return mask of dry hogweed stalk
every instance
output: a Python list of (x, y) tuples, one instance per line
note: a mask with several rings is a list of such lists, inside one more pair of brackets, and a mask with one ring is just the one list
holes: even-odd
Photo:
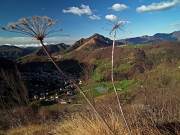
[[(58, 21), (54, 21), (48, 17), (46, 16), (40, 17), (42, 16), (34, 16), (36, 17), (28, 18), (24, 18), (20, 19), (17, 23), (9, 23), (7, 28), (3, 27), (1, 27), (1, 29), (6, 31), (18, 33), (24, 34), (28, 36), (32, 37), (39, 41), (43, 48), (46, 53), (55, 66), (62, 75), (67, 79), (74, 84), (74, 85), (80, 92), (84, 97), (92, 109), (96, 114), (102, 121), (106, 127), (108, 130), (109, 128), (110, 133), (114, 135), (113, 131), (111, 129), (104, 119), (103, 119), (99, 113), (90, 101), (85, 94), (81, 89), (76, 83), (76, 82), (67, 76), (59, 67), (55, 62), (47, 50), (43, 42), (44, 38), (49, 37), (47, 36), (52, 36), (53, 33), (58, 32), (63, 30), (61, 29), (56, 31), (51, 29), (54, 25), (58, 24)], [(62, 35), (65, 36), (70, 36), (70, 34), (66, 34), (68, 35)]]
[(123, 111), (122, 108), (117, 92), (117, 90), (114, 83), (114, 69), (113, 71), (114, 67), (113, 69), (114, 65), (114, 49), (116, 37), (116, 33), (118, 29), (124, 32), (126, 31), (123, 29), (125, 27), (123, 26), (130, 23), (128, 21), (124, 21), (124, 19), (120, 20), (119, 19), (118, 17), (114, 16), (113, 20), (111, 20), (109, 21), (113, 24), (113, 28), (111, 29), (109, 34), (111, 35), (113, 31), (114, 32), (114, 36), (112, 50), (112, 57), (111, 72), (111, 79), (112, 83), (115, 93), (115, 94), (117, 98), (118, 105), (124, 121), (126, 125), (128, 131), (130, 135), (132, 134), (130, 129), (129, 127)]

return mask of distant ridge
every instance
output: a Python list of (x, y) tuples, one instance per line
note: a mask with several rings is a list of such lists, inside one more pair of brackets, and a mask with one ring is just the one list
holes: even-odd
[[(62, 52), (66, 50), (66, 49), (70, 46), (63, 43), (59, 43), (61, 44), (49, 45), (47, 45), (45, 46), (49, 53), (52, 54)], [(46, 56), (46, 54), (43, 48), (41, 47), (33, 53), (37, 54), (35, 55), (42, 56)]]
[[(18, 62), (26, 63), (29, 62), (43, 62), (48, 61), (48, 59), (47, 55), (42, 47), (40, 47), (40, 48), (33, 52), (21, 58)], [(58, 55), (58, 56), (62, 54), (60, 53), (62, 53), (70, 46), (63, 43), (59, 43), (61, 44), (49, 45), (47, 45), (45, 46), (51, 56)]]
[(0, 47), (0, 57), (1, 57), (13, 60), (17, 59), (33, 52), (35, 50), (31, 47), (32, 48), (21, 48), (16, 46), (2, 45)]
[(146, 35), (139, 37), (129, 38), (118, 40), (117, 41), (117, 42), (121, 42), (125, 44), (137, 44), (150, 43), (160, 41), (180, 41), (180, 31), (176, 31), (168, 34), (166, 33), (156, 33), (155, 35), (151, 36)]

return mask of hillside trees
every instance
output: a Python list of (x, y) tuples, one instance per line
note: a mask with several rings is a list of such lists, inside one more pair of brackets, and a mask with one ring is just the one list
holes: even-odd
[(152, 65), (152, 64), (148, 59), (146, 56), (145, 52), (142, 50), (138, 49), (136, 50), (135, 51), (134, 56), (133, 67), (135, 71), (140, 71), (138, 72), (142, 73), (146, 70), (144, 69), (151, 69)]

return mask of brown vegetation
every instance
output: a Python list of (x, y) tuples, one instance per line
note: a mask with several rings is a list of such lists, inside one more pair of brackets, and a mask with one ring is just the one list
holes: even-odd
[[(170, 93), (171, 97), (163, 98), (167, 101), (162, 101), (162, 96), (157, 94), (157, 92), (151, 91), (153, 89), (146, 89), (147, 95), (141, 90), (138, 92), (133, 92), (135, 91), (130, 92), (130, 97), (131, 101), (127, 102), (124, 94), (120, 96), (128, 123), (130, 126), (133, 135), (136, 134), (144, 135), (142, 134), (151, 135), (162, 135), (179, 134), (179, 126), (180, 128), (179, 119), (179, 102), (176, 97), (175, 101), (173, 95), (176, 93)], [(36, 118), (36, 120), (42, 120), (46, 117), (48, 118), (42, 122), (37, 125), (32, 124), (28, 126), (20, 126), (14, 130), (10, 130), (6, 132), (9, 135), (17, 134), (21, 134), (25, 133), (29, 135), (55, 134), (62, 135), (68, 134), (71, 135), (81, 135), (85, 134), (90, 135), (98, 134), (110, 135), (109, 131), (104, 127), (102, 121), (91, 111), (86, 107), (80, 111), (76, 112), (75, 111), (68, 113), (67, 111), (63, 113), (62, 119), (57, 118), (53, 120), (54, 113), (53, 115), (52, 111), (42, 110), (39, 113), (40, 118)], [(110, 94), (99, 98), (96, 103), (96, 107), (101, 114), (106, 120), (116, 135), (121, 135), (128, 134), (118, 109), (115, 99), (115, 95)], [(57, 111), (56, 113), (61, 113)]]

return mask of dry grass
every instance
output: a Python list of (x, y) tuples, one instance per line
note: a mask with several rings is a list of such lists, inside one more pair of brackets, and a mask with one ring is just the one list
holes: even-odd
[[(123, 108), (125, 112), (126, 117), (132, 133), (132, 135), (180, 135), (180, 126), (179, 121), (180, 117), (178, 116), (179, 112), (178, 106), (180, 105), (176, 98), (172, 97), (166, 97), (166, 102), (164, 102), (157, 94), (158, 98), (152, 98), (156, 95), (155, 91), (152, 91), (151, 95), (148, 96), (148, 102), (146, 105), (142, 97), (138, 102), (138, 99), (134, 100), (136, 102), (126, 103), (123, 102)], [(64, 116), (64, 119), (53, 121), (50, 119), (44, 122), (44, 124), (36, 125), (32, 125), (25, 127), (18, 127), (15, 129), (10, 130), (3, 135), (7, 135), (49, 135), (112, 135), (109, 131), (104, 125), (100, 119), (89, 109), (84, 109), (79, 112), (74, 113), (70, 113)], [(127, 130), (120, 113), (116, 104), (115, 96), (111, 95), (109, 98), (105, 97), (101, 99), (99, 98), (96, 106), (98, 110), (113, 131), (115, 135), (128, 135)], [(166, 103), (165, 107), (162, 103)], [(170, 109), (173, 107), (173, 110)]]
[[(9, 131), (4, 134), (5, 135), (112, 135), (109, 131), (104, 125), (101, 120), (98, 119), (98, 117), (91, 113), (87, 111), (83, 111), (85, 112), (77, 113), (72, 115), (62, 122), (55, 122), (50, 124), (42, 125), (33, 125), (25, 127), (20, 127)], [(107, 122), (113, 130), (115, 134), (116, 135), (126, 135), (130, 134), (127, 131), (123, 121), (121, 117), (116, 113), (111, 112), (106, 119)], [(137, 126), (131, 127), (132, 134), (135, 135), (169, 135), (167, 134), (163, 134), (156, 128), (150, 128), (147, 124), (140, 127)]]
[[(132, 101), (127, 103), (121, 99), (126, 118), (131, 130), (132, 135), (180, 135), (180, 123), (179, 125), (180, 118), (179, 105), (178, 94), (178, 90), (170, 91), (166, 94), (170, 94), (172, 96), (166, 95), (162, 101), (162, 95), (158, 91), (158, 89), (153, 89), (146, 87), (146, 99), (145, 97), (145, 93), (141, 90), (132, 91), (131, 94)], [(48, 110), (41, 110), (38, 114), (42, 114), (43, 116), (39, 117), (33, 118), (39, 121), (44, 121), (37, 124), (31, 124), (27, 126), (20, 125), (19, 127), (11, 129), (6, 132), (2, 132), (1, 135), (112, 135), (109, 131), (104, 125), (100, 119), (85, 104), (83, 104), (84, 108), (78, 111), (64, 114), (63, 118), (52, 120), (54, 113), (48, 112)], [(117, 105), (115, 95), (111, 94), (98, 98), (95, 105), (99, 112), (103, 117), (113, 131), (115, 135), (129, 135)], [(49, 117), (44, 119), (44, 114)], [(59, 111), (59, 115), (63, 113)]]
[(52, 131), (51, 131), (53, 127), (53, 125), (32, 125), (24, 127), (19, 127), (12, 130), (10, 130), (6, 132), (4, 132), (4, 135), (44, 135), (52, 133)]
[[(90, 115), (87, 118), (87, 115), (80, 114), (77, 114), (60, 124), (58, 128), (55, 130), (57, 134), (62, 135), (98, 135), (111, 135), (111, 134), (104, 125), (96, 116)], [(125, 128), (122, 122), (123, 121), (119, 121), (119, 118), (113, 114), (112, 113), (108, 119), (106, 119), (108, 123), (114, 132), (115, 134), (120, 135), (127, 135), (128, 133)]]

